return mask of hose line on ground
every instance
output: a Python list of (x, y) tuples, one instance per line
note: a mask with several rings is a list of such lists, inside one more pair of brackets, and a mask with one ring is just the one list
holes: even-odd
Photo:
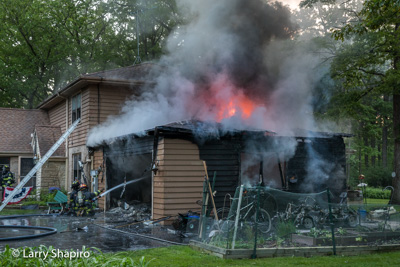
[(25, 229), (36, 230), (47, 231), (42, 233), (37, 234), (20, 236), (3, 238), (0, 238), (0, 241), (8, 241), (17, 240), (34, 238), (41, 237), (57, 233), (57, 229), (55, 228), (48, 227), (34, 226), (24, 226), (6, 225), (2, 225), (1, 227), (0, 225), (0, 229), (4, 228), (9, 229)]

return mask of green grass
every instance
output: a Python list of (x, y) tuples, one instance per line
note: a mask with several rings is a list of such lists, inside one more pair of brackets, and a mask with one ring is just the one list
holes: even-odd
[[(172, 266), (176, 267), (183, 266), (325, 266), (323, 267), (332, 266), (400, 266), (400, 252), (383, 253), (371, 254), (359, 256), (322, 256), (308, 258), (298, 257), (270, 258), (226, 260), (194, 250), (187, 246), (173, 246), (166, 247), (129, 252), (109, 253), (92, 253), (90, 257), (86, 259), (82, 258), (74, 259), (56, 258), (43, 260), (39, 258), (30, 258), (15, 257), (11, 254), (12, 250), (11, 248), (0, 254), (0, 265), (5, 266), (102, 266)], [(47, 251), (53, 248), (39, 247), (41, 248), (33, 248), (34, 251)], [(32, 250), (28, 247), (27, 251)], [(88, 250), (83, 248), (82, 250)]]
[(387, 205), (389, 201), (389, 199), (377, 199), (367, 198), (367, 204), (372, 204)]
[[(98, 266), (176, 266), (277, 266), (340, 266), (346, 265), (351, 266), (400, 266), (400, 252), (373, 254), (349, 257), (347, 256), (333, 256), (304, 258), (300, 257), (271, 258), (226, 260), (194, 250), (187, 246), (172, 246), (167, 247), (143, 250), (131, 252), (107, 253), (92, 253), (89, 258), (68, 259), (62, 258), (43, 259), (39, 258), (22, 258), (22, 256), (16, 257), (12, 255), (12, 249), (6, 249), (6, 251), (0, 254), (0, 262), (1, 266)], [(26, 251), (48, 251), (54, 248), (39, 247), (41, 248), (27, 248)], [(83, 247), (83, 251), (88, 250)]]
[(11, 215), (15, 215), (32, 214), (39, 214), (43, 213), (43, 210), (31, 210), (13, 209), (2, 209), (4, 210), (0, 211), (0, 216)]

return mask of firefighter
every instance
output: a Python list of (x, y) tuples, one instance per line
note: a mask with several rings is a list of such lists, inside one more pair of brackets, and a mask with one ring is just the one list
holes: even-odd
[(97, 190), (97, 191), (92, 193), (88, 190), (88, 186), (85, 184), (81, 184), (79, 187), (78, 197), (79, 209), (80, 209), (78, 215), (81, 216), (90, 215), (90, 216), (94, 215), (93, 204), (93, 198), (94, 198), (100, 195), (100, 193), (105, 189), (101, 190)]
[(77, 180), (76, 180), (72, 182), (71, 188), (72, 190), (69, 197), (69, 210), (68, 214), (76, 215), (78, 211), (79, 207), (78, 199), (78, 195), (80, 184), (81, 183)]
[(6, 187), (10, 187), (15, 181), (14, 178), (14, 174), (10, 171), (10, 167), (8, 165), (4, 165), (3, 168), (2, 174), (1, 185), (3, 190), (2, 194), (2, 198), (4, 197), (5, 189)]

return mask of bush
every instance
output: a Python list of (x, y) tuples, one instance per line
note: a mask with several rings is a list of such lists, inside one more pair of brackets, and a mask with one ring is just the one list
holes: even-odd
[(369, 187), (370, 186), (366, 187), (366, 196), (367, 198), (380, 199), (390, 199), (391, 194), (391, 190), (385, 190), (384, 192), (382, 188), (377, 188)]
[(375, 187), (385, 187), (392, 184), (392, 177), (391, 175), (392, 171), (388, 169), (381, 167), (372, 167), (363, 172), (364, 176), (365, 174), (365, 178), (364, 182), (368, 184), (368, 186)]

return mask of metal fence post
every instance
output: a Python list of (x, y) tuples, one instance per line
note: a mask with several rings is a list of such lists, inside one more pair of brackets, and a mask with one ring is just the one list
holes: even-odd
[(332, 238), (333, 250), (333, 254), (336, 255), (336, 247), (335, 238), (334, 227), (332, 211), (331, 207), (330, 192), (329, 188), (327, 188), (328, 199), (329, 215), (330, 224), (331, 228)]
[(261, 186), (259, 184), (257, 187), (257, 202), (255, 218), (255, 231), (254, 246), (253, 253), (251, 257), (252, 259), (257, 258), (257, 252), (256, 254), (257, 248), (257, 241), (258, 219), (260, 207), (260, 190)]

